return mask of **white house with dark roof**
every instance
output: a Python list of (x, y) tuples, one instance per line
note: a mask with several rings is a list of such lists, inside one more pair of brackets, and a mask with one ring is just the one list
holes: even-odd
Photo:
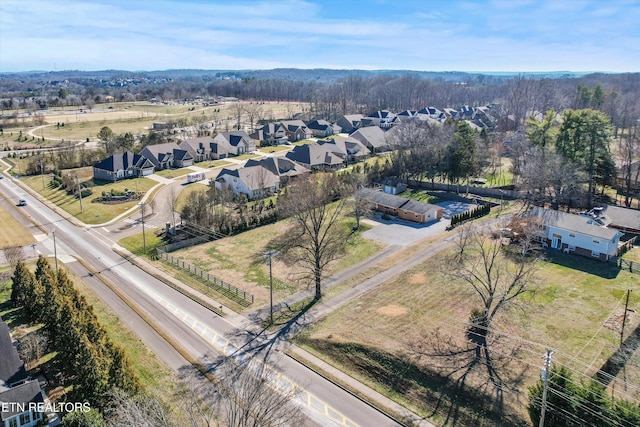
[(16, 348), (13, 344), (8, 326), (5, 322), (0, 321), (0, 427), (32, 427), (46, 420), (46, 413), (29, 410), (29, 404), (41, 405), (44, 401), (38, 381), (30, 378), (26, 372), (24, 364), (20, 359)]
[(594, 218), (589, 216), (576, 215), (553, 210), (545, 209), (541, 207), (534, 207), (529, 213), (529, 217), (538, 218), (543, 228), (543, 244), (551, 248), (570, 252), (604, 261), (616, 256), (618, 252), (619, 240), (622, 235), (621, 231), (605, 227)]
[(255, 166), (244, 167), (236, 169), (231, 169), (223, 168), (216, 177), (214, 184), (217, 189), (223, 189), (230, 188), (234, 194), (245, 194), (250, 199), (260, 198), (268, 195), (277, 193), (280, 183), (280, 177), (267, 168), (260, 165), (253, 165)]

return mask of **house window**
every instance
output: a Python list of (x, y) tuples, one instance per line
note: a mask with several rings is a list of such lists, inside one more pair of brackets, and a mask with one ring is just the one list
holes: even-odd
[(575, 234), (573, 233), (569, 233), (569, 237), (575, 237)]
[(600, 257), (600, 253), (596, 251), (592, 251), (592, 257), (596, 257), (598, 258)]
[(593, 243), (598, 244), (601, 242), (598, 240), (593, 240)]
[(24, 413), (20, 415), (20, 424), (23, 425), (29, 424), (31, 420), (30, 417), (30, 413)]
[(16, 427), (18, 426), (18, 422), (17, 418), (13, 417), (15, 418), (10, 419), (9, 422), (9, 427)]

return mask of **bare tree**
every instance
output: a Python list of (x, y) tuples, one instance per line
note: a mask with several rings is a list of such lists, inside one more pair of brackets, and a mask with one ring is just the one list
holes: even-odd
[[(638, 134), (638, 128), (634, 127), (618, 139), (618, 151), (622, 161), (621, 169), (621, 173), (623, 180), (623, 189), (625, 196), (625, 206), (631, 207), (631, 194), (633, 189), (637, 187), (640, 181), (640, 168), (638, 165), (640, 158), (640, 137)], [(634, 169), (634, 162), (636, 166)]]
[(43, 328), (38, 330), (31, 332), (20, 339), (18, 349), (20, 359), (24, 361), (28, 369), (31, 369), (37, 362), (47, 351), (49, 339), (47, 331)]
[(284, 259), (303, 268), (305, 278), (310, 279), (315, 283), (315, 300), (321, 299), (322, 293), (321, 285), (324, 270), (327, 265), (343, 253), (349, 234), (343, 226), (345, 200), (340, 198), (342, 194), (338, 177), (331, 175), (325, 175), (322, 182), (318, 182), (314, 175), (297, 181), (287, 188), (288, 190), (278, 203), (279, 210), (284, 217), (291, 217), (293, 221), (290, 229), (279, 243), (281, 253), (286, 254)]
[(175, 216), (176, 212), (177, 198), (176, 192), (174, 186), (169, 186), (169, 194), (165, 201), (166, 207), (170, 210), (171, 214), (171, 222), (172, 228), (175, 228), (176, 224)]
[(179, 425), (173, 419), (168, 408), (159, 399), (154, 396), (145, 394), (139, 394), (135, 396), (131, 396), (122, 390), (115, 389), (110, 392), (109, 399), (111, 403), (110, 407), (105, 411), (105, 418), (108, 426), (117, 427), (128, 427), (132, 426), (145, 427), (175, 427)]
[(14, 246), (8, 247), (3, 249), (3, 253), (5, 258), (9, 264), (11, 270), (15, 270), (16, 265), (21, 261), (24, 260), (25, 256), (22, 246)]
[(474, 323), (481, 329), (484, 336), (488, 335), (491, 323), (498, 313), (504, 309), (515, 299), (520, 295), (530, 290), (530, 286), (534, 283), (534, 275), (539, 257), (534, 244), (534, 240), (537, 235), (537, 228), (532, 221), (531, 227), (527, 228), (525, 235), (521, 236), (517, 243), (504, 246), (501, 239), (493, 239), (476, 228), (468, 226), (461, 229), (459, 233), (464, 236), (456, 240), (458, 247), (453, 259), (447, 263), (447, 275), (468, 284), (475, 292), (478, 297), (481, 306)]
[(247, 114), (249, 118), (250, 124), (250, 128), (251, 132), (255, 131), (255, 124), (257, 120), (262, 114), (262, 106), (256, 102), (252, 102), (244, 105), (244, 110)]

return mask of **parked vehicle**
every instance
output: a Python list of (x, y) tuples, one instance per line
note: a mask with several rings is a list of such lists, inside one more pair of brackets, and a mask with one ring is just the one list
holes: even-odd
[(205, 172), (194, 172), (196, 173), (191, 173), (187, 175), (187, 182), (190, 183), (200, 181), (205, 179)]
[(25, 206), (27, 205), (27, 201), (24, 199), (20, 199), (20, 202), (19, 200), (18, 206)]

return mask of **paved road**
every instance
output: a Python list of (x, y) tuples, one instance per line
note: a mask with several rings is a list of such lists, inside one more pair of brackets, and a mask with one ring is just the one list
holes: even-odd
[[(37, 223), (42, 224), (51, 237), (40, 244), (38, 250), (46, 254), (54, 253), (53, 241), (51, 232), (55, 229), (58, 258), (64, 261), (99, 292), (115, 312), (133, 326), (134, 330), (141, 338), (166, 364), (174, 369), (182, 363), (181, 356), (167, 346), (157, 334), (134, 321), (135, 316), (96, 282), (80, 267), (75, 267), (74, 257), (81, 257), (138, 305), (147, 315), (164, 328), (164, 332), (180, 343), (189, 354), (206, 364), (210, 363), (222, 353), (230, 353), (242, 357), (252, 336), (239, 331), (224, 318), (218, 316), (111, 252), (112, 242), (93, 229), (75, 227), (32, 197), (21, 195), (25, 192), (9, 179), (3, 179), (0, 185), (11, 199), (27, 198), (29, 205), (22, 209)], [(305, 410), (310, 418), (308, 425), (329, 425), (394, 426), (399, 424), (287, 356), (270, 359), (270, 366), (304, 388), (302, 395)], [(263, 357), (270, 354), (280, 354), (276, 341), (257, 346), (251, 353)]]

